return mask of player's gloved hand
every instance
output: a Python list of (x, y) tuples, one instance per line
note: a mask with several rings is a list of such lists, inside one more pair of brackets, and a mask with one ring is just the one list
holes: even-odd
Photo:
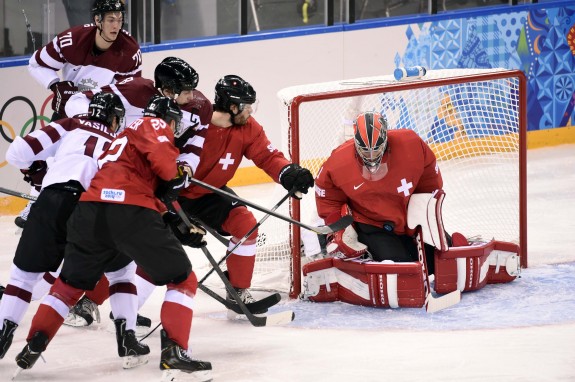
[(61, 81), (55, 83), (50, 86), (50, 90), (55, 94), (52, 100), (52, 109), (58, 114), (63, 117), (66, 116), (65, 107), (67, 100), (79, 91), (78, 87), (74, 85), (74, 83), (70, 81)]
[(161, 182), (156, 191), (155, 196), (168, 206), (177, 199), (178, 195), (184, 188), (188, 187), (190, 183), (189, 179), (191, 178), (193, 173), (191, 168), (187, 165), (182, 164), (178, 164), (178, 175), (174, 178), (168, 181)]
[(206, 245), (204, 238), (206, 231), (198, 222), (190, 218), (190, 222), (192, 223), (191, 228), (188, 229), (187, 225), (183, 221), (176, 213), (168, 212), (163, 215), (164, 221), (172, 230), (175, 235), (183, 245), (189, 246), (195, 248), (199, 248)]
[[(298, 192), (307, 193), (308, 189), (314, 186), (314, 181), (313, 176), (309, 170), (300, 166), (297, 164), (292, 163), (282, 168), (279, 175), (279, 180), (281, 184), (285, 189), (289, 191), (294, 189)], [(294, 197), (301, 199), (296, 193)]]
[[(326, 251), (330, 254), (340, 253), (349, 258), (354, 258), (362, 255), (367, 252), (367, 246), (364, 244), (358, 241), (358, 236), (352, 224), (344, 229), (333, 233), (327, 236), (327, 240)], [(330, 224), (344, 216), (352, 214), (348, 205), (344, 204), (340, 211), (336, 211), (328, 216), (325, 220), (326, 224)]]
[(24, 174), (23, 180), (27, 182), (38, 190), (41, 188), (43, 179), (47, 171), (47, 163), (44, 161), (34, 161), (31, 166), (27, 169), (20, 169), (21, 173)]

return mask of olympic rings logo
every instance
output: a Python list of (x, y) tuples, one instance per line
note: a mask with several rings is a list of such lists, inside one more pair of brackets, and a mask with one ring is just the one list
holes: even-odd
[[(46, 108), (48, 104), (53, 99), (53, 94), (51, 94), (43, 101), (40, 111), (40, 115), (38, 115), (35, 105), (27, 98), (23, 96), (16, 96), (11, 98), (4, 104), (0, 110), (0, 133), (3, 139), (7, 141), (9, 144), (13, 142), (16, 137), (16, 132), (11, 124), (3, 119), (6, 109), (14, 103), (20, 101), (26, 103), (32, 111), (32, 117), (26, 121), (20, 130), (18, 135), (22, 137), (32, 132), (36, 129), (38, 120), (42, 129), (51, 121), (51, 118), (45, 116)], [(0, 168), (1, 168), (7, 165), (7, 161), (0, 162)]]

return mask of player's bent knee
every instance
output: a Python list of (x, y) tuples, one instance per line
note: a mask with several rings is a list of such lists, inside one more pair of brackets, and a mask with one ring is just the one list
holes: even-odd
[(194, 296), (197, 290), (198, 282), (195, 272), (191, 271), (186, 277), (185, 279), (179, 278), (182, 281), (176, 282), (172, 282), (167, 284), (167, 290), (176, 290), (186, 295), (190, 296)]
[(471, 291), (483, 288), (486, 284), (511, 282), (520, 274), (519, 245), (493, 240), (489, 242), (469, 246), (453, 247), (446, 252), (436, 251), (435, 256), (435, 292), (440, 293), (448, 293), (457, 289), (461, 291)]
[(304, 291), (303, 298), (316, 302), (327, 302), (340, 301), (356, 305), (379, 307), (421, 307), (425, 302), (424, 278), (421, 264), (417, 262), (400, 263), (386, 262), (376, 262), (364, 263), (357, 261), (346, 261), (334, 258), (328, 258), (309, 263), (303, 267), (304, 281)]

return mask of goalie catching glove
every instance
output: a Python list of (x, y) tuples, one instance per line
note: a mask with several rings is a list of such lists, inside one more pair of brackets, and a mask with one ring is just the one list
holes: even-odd
[(52, 91), (54, 95), (52, 101), (52, 107), (53, 111), (63, 117), (66, 116), (65, 109), (66, 102), (75, 94), (79, 92), (78, 87), (74, 85), (74, 83), (70, 81), (62, 81), (54, 83), (50, 86), (50, 90)]
[[(364, 244), (358, 241), (358, 237), (357, 233), (353, 227), (353, 225), (349, 225), (345, 229), (335, 232), (327, 237), (327, 242), (326, 249), (328, 253), (332, 255), (338, 252), (343, 254), (346, 258), (355, 258), (367, 253), (367, 246)], [(326, 224), (332, 224), (331, 220), (335, 221), (340, 218), (347, 215), (351, 215), (351, 211), (346, 203), (341, 207), (341, 213), (332, 213), (326, 220)]]
[(200, 248), (206, 245), (204, 238), (206, 231), (198, 222), (190, 218), (191, 226), (189, 229), (182, 219), (175, 213), (171, 212), (166, 212), (163, 216), (164, 221), (171, 229), (180, 242), (184, 245), (195, 248)]
[(46, 174), (47, 170), (47, 163), (44, 161), (34, 161), (31, 166), (27, 169), (20, 169), (21, 172), (24, 176), (23, 180), (30, 184), (31, 186), (35, 187), (38, 192), (42, 185), (43, 179)]
[(190, 185), (190, 178), (194, 175), (191, 167), (186, 164), (178, 163), (178, 173), (175, 178), (161, 183), (156, 190), (155, 196), (162, 201), (165, 205), (169, 206), (172, 202), (176, 201), (179, 194), (182, 190)]
[[(286, 190), (290, 191), (295, 189), (295, 191), (307, 194), (308, 189), (314, 186), (314, 181), (313, 176), (309, 170), (300, 166), (297, 164), (292, 163), (282, 168), (279, 174), (279, 182)], [(293, 196), (301, 200), (301, 198), (297, 196), (297, 192)]]

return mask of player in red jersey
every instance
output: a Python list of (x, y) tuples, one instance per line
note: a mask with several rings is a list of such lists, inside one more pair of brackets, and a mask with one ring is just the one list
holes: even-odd
[[(52, 106), (53, 112), (52, 121), (65, 117), (65, 104), (70, 97), (77, 92), (101, 87), (128, 77), (141, 76), (142, 56), (138, 42), (122, 29), (125, 16), (124, 4), (118, 0), (96, 0), (92, 8), (92, 13), (94, 24), (75, 26), (60, 33), (48, 44), (36, 51), (29, 60), (28, 70), (38, 83), (53, 92)], [(25, 209), (15, 218), (15, 224), (22, 229), (26, 221), (32, 202), (29, 202)], [(30, 194), (37, 197), (39, 190), (32, 188)], [(87, 108), (82, 113), (86, 112)]]
[[(181, 244), (163, 220), (160, 211), (165, 209), (160, 200), (168, 204), (177, 197), (177, 191), (186, 185), (192, 169), (176, 162), (179, 152), (174, 143), (174, 135), (180, 135), (182, 112), (173, 100), (167, 97), (153, 96), (142, 119), (137, 120), (121, 132), (98, 161), (100, 168), (87, 191), (83, 194), (69, 221), (65, 259), (60, 276), (34, 316), (28, 338), (28, 343), (16, 359), (19, 366), (25, 370), (32, 367), (62, 324), (70, 306), (76, 304), (84, 289), (92, 289), (105, 271), (119, 272), (133, 260), (147, 272), (158, 285), (168, 285), (161, 311), (162, 324), (160, 369), (165, 371), (164, 380), (171, 380), (177, 372), (189, 373), (203, 380), (210, 379), (211, 363), (191, 359), (187, 350), (193, 312), (192, 308), (197, 286), (197, 280), (189, 259)], [(121, 291), (135, 295), (136, 289), (133, 284)], [(132, 300), (129, 308), (135, 311), (136, 302)]]
[[(231, 180), (244, 157), (253, 161), (255, 165), (263, 170), (275, 181), (281, 183), (288, 191), (293, 189), (305, 193), (313, 184), (313, 177), (308, 170), (288, 161), (282, 153), (273, 147), (266, 135), (263, 128), (252, 115), (256, 101), (256, 93), (252, 86), (240, 77), (235, 75), (226, 75), (218, 81), (215, 87), (215, 99), (213, 115), (205, 136), (204, 145), (197, 168), (194, 172), (194, 178), (229, 192), (234, 193), (226, 184)], [(256, 223), (253, 214), (243, 205), (215, 194), (206, 189), (192, 185), (181, 192), (179, 200), (182, 207), (188, 214), (200, 220), (209, 227), (232, 236), (229, 247), (233, 248)], [(226, 259), (229, 280), (245, 303), (255, 302), (249, 291), (255, 261), (257, 230)], [(229, 296), (229, 301), (235, 301)], [(177, 220), (173, 225), (177, 227)], [(152, 292), (146, 289), (147, 294)]]
[[(123, 123), (124, 109), (119, 97), (111, 94), (102, 94), (92, 100), (88, 114), (80, 115), (75, 118), (66, 118), (52, 122), (42, 129), (32, 132), (23, 138), (17, 137), (7, 150), (6, 158), (9, 163), (21, 169), (34, 183), (42, 186), (42, 191), (31, 209), (29, 221), (24, 228), (16, 251), (8, 285), (0, 304), (0, 322), (3, 326), (0, 332), (0, 358), (3, 358), (10, 345), (14, 331), (21, 321), (31, 301), (33, 291), (45, 272), (57, 272), (64, 257), (64, 247), (66, 243), (66, 223), (83, 191), (87, 189), (98, 168), (97, 160), (115, 137), (115, 132)], [(48, 172), (38, 184), (36, 177), (39, 173), (39, 165), (48, 162)]]
[[(433, 151), (413, 130), (388, 130), (386, 119), (377, 112), (366, 112), (358, 115), (354, 122), (354, 137), (336, 148), (322, 166), (316, 179), (316, 202), (318, 214), (328, 224), (338, 219), (344, 214), (352, 214), (354, 224), (330, 236), (326, 250), (335, 257), (308, 263), (303, 267), (306, 289), (304, 295), (313, 301), (343, 301), (354, 304), (373, 306), (394, 307), (404, 306), (421, 307), (426, 300), (425, 285), (427, 278), (421, 276), (435, 273), (437, 281), (449, 267), (441, 266), (442, 272), (435, 272), (436, 263), (441, 262), (449, 247), (469, 246), (466, 238), (458, 233), (449, 236), (444, 232), (440, 209), (444, 197), (442, 176)], [(460, 285), (460, 291), (477, 289), (490, 282), (508, 282), (515, 278), (513, 274), (487, 275), (490, 265), (489, 251), (482, 249), (475, 253), (459, 255), (463, 259), (472, 258), (466, 274), (460, 275), (468, 280), (465, 286)], [(516, 248), (507, 247), (507, 256), (515, 255)], [(453, 291), (454, 287), (441, 289), (441, 293)], [(477, 278), (479, 268), (483, 268), (481, 278)], [(449, 254), (458, 253), (452, 249)]]
[[(168, 57), (155, 67), (154, 81), (141, 77), (130, 77), (118, 83), (102, 87), (100, 91), (116, 94), (122, 99), (126, 107), (126, 119), (128, 125), (143, 116), (143, 112), (150, 98), (154, 95), (165, 95), (176, 100), (183, 112), (182, 122), (184, 134), (176, 138), (180, 149), (180, 156), (178, 160), (189, 165), (192, 171), (196, 171), (199, 162), (204, 140), (209, 122), (212, 116), (212, 104), (201, 92), (196, 89), (199, 79), (198, 73), (184, 60), (174, 57)], [(71, 311), (70, 315), (66, 319), (65, 324), (73, 326), (89, 326), (99, 314), (98, 308), (105, 300), (105, 296), (99, 293), (92, 292), (82, 298)], [(75, 94), (69, 101), (66, 107), (67, 114), (73, 115), (85, 112), (91, 99), (96, 93), (92, 90)], [(138, 267), (138, 287), (141, 307), (145, 300), (144, 288), (153, 290), (152, 280)], [(151, 322), (148, 318), (138, 315), (138, 329), (143, 330), (151, 326)]]

